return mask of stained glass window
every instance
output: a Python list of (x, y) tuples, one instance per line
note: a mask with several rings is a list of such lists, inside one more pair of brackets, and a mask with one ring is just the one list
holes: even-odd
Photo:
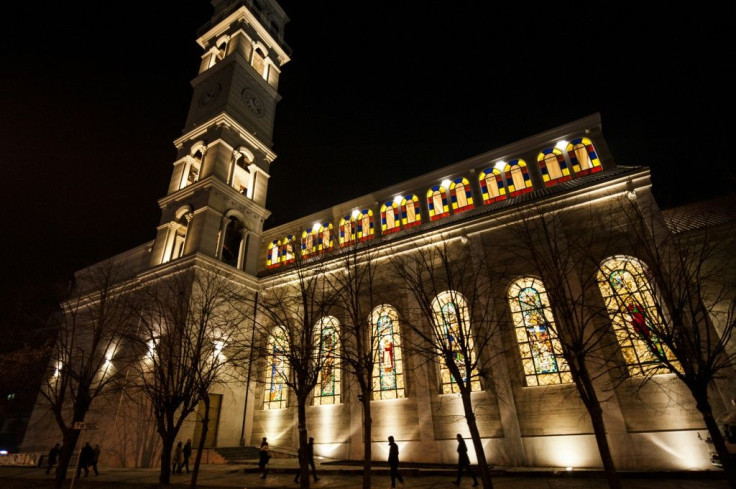
[(516, 159), (505, 165), (504, 176), (506, 180), (506, 186), (511, 197), (525, 193), (533, 190), (532, 183), (526, 162), (521, 159)]
[(414, 193), (406, 196), (402, 199), (401, 206), (401, 223), (404, 228), (411, 227), (421, 224), (421, 216), (419, 204), (419, 199)]
[(396, 201), (388, 201), (383, 204), (381, 208), (381, 229), (383, 234), (386, 234), (399, 231), (401, 222), (400, 215), (399, 206)]
[(670, 371), (660, 365), (663, 358), (674, 359), (671, 351), (661, 343), (652, 329), (653, 324), (661, 323), (661, 319), (655, 305), (653, 283), (647, 275), (646, 268), (643, 263), (633, 257), (617, 256), (608, 259), (602, 263), (598, 278), (600, 287), (625, 361), (631, 375), (643, 375), (651, 373), (665, 373)]
[(460, 212), (474, 208), (472, 193), (469, 182), (466, 178), (457, 178), (451, 183), (450, 188), (451, 201), (453, 212)]
[(317, 384), (315, 390), (315, 397), (314, 404), (318, 405), (335, 404), (340, 402), (340, 392), (339, 371), (337, 363), (338, 350), (338, 337), (339, 323), (336, 318), (329, 316), (321, 319), (317, 326), (316, 330), (319, 342), (319, 363), (322, 367), (318, 375)]
[(372, 395), (374, 400), (404, 398), (404, 391), (403, 362), (400, 337), (398, 314), (392, 306), (382, 305), (375, 308), (371, 315), (371, 324), (374, 329), (374, 335), (376, 348), (374, 354), (373, 378)]
[(449, 215), (449, 209), (447, 199), (447, 190), (442, 185), (437, 185), (428, 190), (427, 195), (427, 203), (429, 211), (429, 218), (433, 221)]
[(333, 226), (331, 222), (325, 222), (321, 225), (321, 229), (319, 237), (318, 250), (320, 252), (327, 252), (331, 250), (333, 246)]
[(373, 238), (374, 234), (373, 211), (369, 209), (363, 209), (357, 217), (357, 236), (359, 241), (362, 241)]
[(301, 248), (302, 256), (307, 257), (313, 254), (317, 251), (318, 247), (321, 226), (318, 224), (314, 226), (303, 231), (302, 235), (302, 239)]
[(269, 244), (266, 264), (268, 268), (272, 268), (277, 267), (280, 263), (280, 258), (281, 242), (278, 240), (274, 240)]
[(506, 190), (503, 183), (503, 177), (499, 169), (493, 168), (489, 168), (479, 173), (479, 183), (481, 188), (484, 204), (489, 204), (506, 198)]
[(281, 263), (286, 264), (293, 262), (294, 258), (294, 244), (295, 240), (293, 235), (287, 235), (281, 243)]
[[(470, 315), (464, 298), (460, 293), (453, 291), (447, 291), (438, 295), (431, 304), (435, 317), (435, 324), (439, 329), (441, 343), (453, 353), (453, 358), (459, 370), (464, 382), (470, 382), (471, 391), (479, 391), (481, 386), (476, 372), (472, 371), (469, 376), (465, 364), (465, 357), (463, 353), (463, 345), (465, 350), (471, 354), (471, 363), (475, 362), (474, 342), (470, 331)], [(441, 394), (460, 393), (457, 382), (443, 362), (440, 368)]]
[(545, 288), (539, 280), (532, 278), (521, 278), (513, 283), (509, 289), (508, 298), (514, 324), (527, 386), (533, 386), (566, 383), (573, 382), (567, 363), (562, 356), (561, 346), (554, 330), (554, 322)]
[(591, 141), (587, 138), (576, 138), (568, 144), (566, 149), (573, 169), (576, 175), (584, 175), (602, 170), (602, 166), (594, 147)]
[(537, 157), (537, 161), (546, 187), (571, 179), (571, 175), (564, 158), (562, 151), (556, 148), (552, 148), (541, 151)]
[(352, 215), (347, 215), (341, 219), (340, 223), (339, 236), (339, 242), (341, 246), (347, 245), (351, 243), (355, 240), (356, 234), (356, 224), (355, 219)]
[(287, 342), (283, 333), (280, 329), (276, 329), (269, 340), (269, 345), (267, 361), (268, 368), (267, 377), (264, 393), (264, 409), (278, 409), (286, 407), (287, 396), (286, 382), (288, 374), (285, 355)]

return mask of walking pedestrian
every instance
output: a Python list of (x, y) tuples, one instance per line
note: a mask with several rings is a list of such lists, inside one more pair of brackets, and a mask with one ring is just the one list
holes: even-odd
[(48, 455), (46, 474), (49, 474), (51, 469), (53, 465), (55, 465), (61, 449), (59, 443), (56, 443), (49, 452)]
[(388, 463), (390, 468), (391, 486), (393, 488), (395, 488), (395, 480), (398, 479), (401, 484), (401, 487), (404, 487), (404, 482), (403, 477), (399, 474), (398, 470), (399, 462), (399, 452), (398, 445), (394, 441), (394, 437), (389, 435), (388, 439), (389, 443), (389, 450)]
[(96, 444), (93, 451), (92, 460), (92, 465), (95, 476), (99, 476), (98, 468), (98, 464), (100, 453), (100, 449), (99, 444)]
[(268, 464), (271, 457), (269, 446), (266, 437), (263, 436), (259, 451), (259, 466), (262, 471), (261, 479), (266, 479), (268, 472), (267, 464)]
[[(319, 478), (317, 477), (315, 464), (314, 459), (314, 451), (313, 447), (314, 443), (314, 438), (310, 436), (307, 446), (307, 459), (308, 463), (311, 467), (314, 480), (314, 482), (318, 482)], [(295, 477), (294, 482), (298, 483), (301, 475), (301, 466)]]
[(178, 473), (182, 473), (182, 467), (186, 468), (185, 469), (187, 474), (189, 473), (189, 460), (191, 456), (192, 452), (192, 444), (191, 439), (187, 439), (187, 441), (184, 446), (182, 452), (183, 458), (183, 462), (179, 466)]
[(88, 477), (89, 473), (89, 467), (92, 463), (94, 455), (94, 452), (89, 442), (86, 442), (79, 455), (76, 477), (79, 478), (82, 470), (85, 472), (85, 477)]
[(180, 440), (176, 445), (172, 459), (172, 473), (175, 474), (177, 473), (177, 468), (182, 464), (183, 460), (183, 452), (182, 443)]
[(458, 454), (458, 465), (457, 480), (453, 483), (458, 486), (459, 486), (462, 475), (463, 469), (467, 469), (467, 471), (472, 477), (474, 481), (473, 487), (478, 487), (478, 482), (476, 476), (472, 470), (471, 470), (469, 458), (467, 452), (467, 447), (461, 435), (462, 434), (457, 434), (458, 446), (457, 450)]

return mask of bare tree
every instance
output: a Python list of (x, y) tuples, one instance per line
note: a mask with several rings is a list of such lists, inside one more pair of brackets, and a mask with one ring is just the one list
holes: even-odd
[(61, 487), (66, 476), (67, 469), (80, 434), (78, 423), (82, 423), (94, 402), (117, 388), (125, 370), (125, 355), (120, 355), (122, 338), (129, 327), (132, 316), (127, 299), (131, 286), (125, 279), (122, 267), (113, 261), (106, 261), (78, 273), (71, 297), (62, 304), (62, 312), (59, 318), (58, 333), (55, 343), (51, 349), (51, 359), (40, 392), (41, 403), (51, 411), (63, 435), (63, 444), (56, 476), (56, 487)]
[[(639, 265), (644, 273), (644, 280), (627, 280), (626, 276), (634, 276), (637, 271), (625, 266), (618, 272), (622, 279), (610, 284), (614, 299), (608, 307), (614, 312), (623, 311), (638, 328), (638, 336), (662, 367), (676, 376), (688, 388), (694, 399), (731, 486), (736, 488), (736, 462), (728, 450), (714, 414), (712, 394), (718, 382), (733, 379), (736, 362), (736, 348), (732, 342), (736, 325), (736, 277), (733, 222), (715, 226), (707, 225), (707, 215), (696, 216), (702, 225), (694, 230), (668, 230), (658, 218), (660, 213), (633, 199), (621, 203), (631, 247), (642, 261)], [(608, 276), (612, 270), (602, 270), (602, 274)], [(634, 311), (631, 304), (641, 304)]]
[[(611, 344), (610, 323), (601, 320), (601, 302), (590, 295), (590, 290), (598, 290), (598, 261), (592, 257), (608, 245), (605, 235), (592, 228), (590, 224), (601, 225), (601, 220), (587, 207), (565, 215), (565, 210), (548, 209), (540, 205), (534, 205), (521, 212), (510, 226), (511, 242), (508, 247), (520, 262), (531, 265), (535, 280), (523, 288), (510, 293), (510, 302), (519, 304), (518, 309), (531, 343), (540, 347), (531, 349), (548, 353), (553, 366), (543, 366), (538, 358), (533, 358), (536, 370), (561, 374), (555, 381), (560, 382), (568, 378), (574, 383), (579, 397), (589, 414), (600, 456), (609, 486), (613, 489), (621, 488), (620, 478), (616, 470), (608, 440), (599, 391), (595, 383), (601, 384), (606, 374), (606, 354)], [(544, 314), (545, 305), (552, 311), (551, 319)], [(542, 303), (545, 294), (547, 304)]]
[[(211, 264), (191, 263), (172, 269), (167, 275), (156, 278), (140, 290), (137, 303), (140, 323), (139, 330), (131, 337), (143, 359), (135, 363), (137, 386), (152, 406), (158, 432), (162, 442), (160, 483), (169, 485), (172, 468), (171, 451), (182, 424), (197, 407), (200, 401), (207, 402), (210, 389), (240, 362), (247, 351), (241, 332), (246, 318), (240, 308), (244, 300), (237, 285), (226, 276), (224, 271)], [(207, 427), (205, 423), (191, 483), (196, 485), (196, 475)]]
[[(393, 270), (409, 291), (415, 302), (417, 313), (403, 318), (416, 339), (407, 348), (426, 361), (440, 365), (443, 393), (458, 393), (461, 398), (465, 417), (478, 460), (483, 487), (492, 488), (492, 482), (471, 398), (472, 391), (480, 390), (481, 382), (491, 382), (489, 373), (491, 361), (498, 351), (492, 340), (493, 335), (498, 333), (498, 323), (493, 313), (491, 287), (488, 271), (481, 254), (474, 251), (467, 238), (453, 239), (443, 237), (438, 243), (426, 242), (419, 250), (413, 249), (411, 253), (393, 255), (391, 261)], [(420, 321), (412, 320), (412, 316), (419, 317)]]
[(356, 379), (360, 391), (358, 398), (363, 410), (363, 489), (371, 488), (372, 432), (371, 402), (373, 398), (373, 377), (379, 338), (373, 314), (374, 309), (379, 305), (376, 278), (377, 267), (375, 254), (368, 250), (363, 250), (356, 242), (345, 249), (339, 260), (340, 270), (328, 276), (330, 286), (336, 295), (339, 305), (345, 310), (346, 322), (342, 329), (342, 341), (340, 351), (340, 363), (344, 372), (349, 373)]
[[(323, 263), (309, 264), (300, 253), (290, 252), (285, 256), (292, 269), (283, 271), (259, 298), (257, 306), (258, 314), (258, 326), (261, 338), (260, 357), (266, 359), (266, 388), (272, 395), (272, 400), (267, 401), (267, 407), (273, 402), (281, 403), (284, 399), (282, 387), (286, 386), (294, 394), (297, 410), (299, 443), (300, 483), (301, 488), (309, 488), (307, 449), (308, 439), (306, 409), (315, 388), (329, 390), (337, 374), (336, 355), (339, 348), (339, 334), (334, 323), (329, 319), (337, 299), (324, 278), (325, 267)], [(295, 243), (291, 243), (291, 250), (296, 249)]]

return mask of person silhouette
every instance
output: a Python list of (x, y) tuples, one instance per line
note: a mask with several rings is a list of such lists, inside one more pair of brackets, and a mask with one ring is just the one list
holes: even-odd
[(401, 487), (404, 487), (404, 482), (403, 477), (399, 474), (398, 470), (399, 462), (399, 450), (398, 445), (394, 441), (394, 437), (389, 435), (388, 439), (389, 443), (389, 451), (388, 462), (390, 469), (391, 483), (391, 487), (395, 489), (395, 480), (398, 479), (401, 484)]

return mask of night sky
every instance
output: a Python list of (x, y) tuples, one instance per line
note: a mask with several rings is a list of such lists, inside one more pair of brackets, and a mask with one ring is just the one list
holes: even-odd
[[(677, 11), (645, 2), (576, 6), (541, 6), (525, 2), (431, 1), (384, 2), (283, 0), (281, 4), (291, 19), (285, 35), (294, 55), (282, 72), (273, 149), (279, 156), (271, 168), (268, 207), (273, 213), (266, 226), (276, 225), (600, 111), (607, 142), (618, 164), (651, 166), (657, 200), (664, 208), (732, 189), (734, 180), (733, 166), (726, 166), (727, 144), (733, 129), (726, 107), (733, 103), (733, 78), (727, 73), (734, 58), (731, 5)], [(153, 239), (160, 216), (157, 200), (165, 194), (176, 153), (172, 141), (181, 135), (201, 52), (195, 42), (196, 30), (211, 17), (208, 0), (158, 0), (150, 2), (26, 2), (5, 13), (0, 55), (0, 167), (2, 171), (0, 249), (3, 258), (2, 307), (26, 293), (27, 287), (67, 278), (72, 271)], [(719, 175), (711, 185), (705, 178), (711, 170)]]

